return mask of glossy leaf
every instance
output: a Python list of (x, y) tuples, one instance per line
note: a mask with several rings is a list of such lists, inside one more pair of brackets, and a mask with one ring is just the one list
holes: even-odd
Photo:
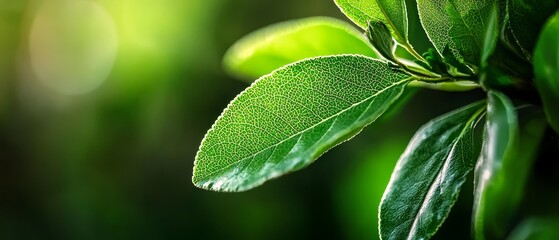
[(496, 1), (458, 0), (417, 0), (418, 11), (422, 25), (431, 41), (439, 53), (444, 56), (443, 51), (447, 46), (456, 58), (470, 64), (476, 64), (480, 61), (480, 56), (489, 17)]
[(398, 162), (382, 200), (379, 215), (381, 239), (428, 239), (436, 232), (446, 218), (458, 196), (460, 189), (468, 174), (473, 168), (476, 156), (474, 151), (473, 138), (473, 132), (474, 126), (484, 109), (484, 102), (478, 102), (446, 114), (435, 119), (423, 126), (414, 136)]
[(242, 79), (251, 81), (285, 65), (307, 58), (322, 56), (342, 54), (359, 54), (376, 58), (376, 54), (362, 33), (346, 22), (332, 18), (324, 17), (312, 17), (303, 19), (289, 21), (272, 25), (256, 31), (237, 41), (226, 53), (224, 57), (224, 65), (226, 70)]
[(522, 51), (527, 59), (531, 60), (534, 48), (542, 27), (546, 21), (559, 7), (559, 1), (555, 0), (540, 0), (536, 1), (532, 0), (507, 0), (507, 9), (509, 16), (510, 25), (515, 39), (520, 46)]
[(380, 21), (386, 24), (391, 31), (395, 39), (399, 42), (404, 43), (408, 42), (407, 33), (408, 35), (408, 22), (406, 5), (404, 0), (335, 0), (335, 2), (345, 15), (355, 23), (364, 29), (367, 29), (369, 21)]
[(548, 120), (556, 132), (559, 133), (559, 108), (557, 107), (559, 102), (559, 12), (551, 18), (545, 26), (539, 39), (534, 54), (534, 58), (535, 84), (540, 94)]
[(206, 135), (196, 156), (193, 179), (193, 183), (198, 187), (219, 191), (242, 191), (258, 186), (267, 180), (307, 166), (327, 150), (357, 134), (363, 127), (375, 120), (402, 94), (405, 86), (412, 79), (408, 75), (392, 70), (387, 63), (359, 55), (340, 55), (307, 59), (281, 68), (261, 78), (234, 99)]
[(476, 179), (474, 210), (474, 231), (477, 239), (500, 239), (504, 238), (509, 226), (507, 225), (515, 214), (524, 194), (524, 187), (546, 127), (546, 123), (541, 111), (528, 108), (523, 110), (522, 115), (526, 117), (520, 123), (517, 117), (517, 112), (508, 98), (502, 93), (491, 91), (488, 94), (488, 110), (482, 150), (475, 173)]

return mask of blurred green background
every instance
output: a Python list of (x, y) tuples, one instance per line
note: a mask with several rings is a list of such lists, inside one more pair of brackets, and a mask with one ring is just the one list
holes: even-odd
[[(408, 91), (411, 100), (402, 108), (368, 128), (351, 141), (331, 150), (312, 166), (244, 193), (217, 193), (196, 189), (191, 182), (192, 166), (198, 145), (206, 131), (231, 99), (248, 85), (227, 75), (222, 71), (221, 58), (228, 47), (244, 35), (261, 27), (282, 21), (312, 16), (330, 16), (346, 20), (332, 0), (161, 0), (157, 1), (139, 0), (0, 0), (0, 239), (375, 239), (377, 235), (377, 207), (396, 161), (414, 132), (429, 119), (481, 97), (481, 92), (453, 93), (428, 90)], [(472, 187), (467, 185), (455, 209), (437, 237), (443, 239), (450, 234), (469, 238)], [(427, 49), (421, 42), (419, 38), (417, 49)]]

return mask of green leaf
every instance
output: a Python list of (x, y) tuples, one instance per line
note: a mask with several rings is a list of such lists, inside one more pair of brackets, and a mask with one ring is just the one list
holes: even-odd
[(516, 111), (509, 99), (502, 93), (494, 91), (488, 91), (488, 108), (483, 147), (475, 170), (476, 180), (474, 210), (474, 227), (476, 239), (482, 239), (486, 237), (490, 239), (503, 239), (509, 227), (508, 224), (516, 212), (516, 209), (520, 203), (524, 194), (524, 187), (539, 145), (543, 136), (546, 125), (541, 110), (525, 109), (522, 115), (526, 117), (519, 123)]
[(529, 239), (536, 240), (554, 240), (559, 239), (559, 219), (548, 218), (538, 217), (534, 217), (523, 221), (520, 225), (513, 230), (508, 239), (511, 240), (525, 240)]
[(467, 65), (461, 60), (457, 59), (453, 52), (452, 51), (447, 45), (443, 50), (442, 54), (444, 62), (447, 63), (448, 69), (447, 67), (447, 72), (454, 76), (459, 75), (463, 75), (465, 74), (470, 76), (474, 76), (475, 74), (469, 66)]
[(478, 102), (446, 114), (435, 119), (423, 126), (415, 135), (398, 162), (380, 205), (380, 230), (382, 239), (428, 239), (436, 232), (446, 218), (458, 196), (461, 187), (473, 167), (476, 156), (474, 152), (473, 139), (473, 132), (474, 126), (484, 109), (484, 102)]
[(486, 28), (482, 51), (481, 55), (480, 64), (483, 67), (487, 66), (489, 58), (495, 50), (499, 37), (500, 32), (499, 27), (498, 21), (499, 17), (496, 6), (491, 10), (491, 14), (489, 17), (489, 21)]
[(394, 50), (395, 44), (389, 30), (386, 25), (382, 22), (378, 21), (370, 21), (366, 33), (366, 35), (369, 41), (374, 47), (378, 52), (378, 53), (386, 59), (394, 63), (399, 62), (395, 58), (394, 54)]
[(535, 84), (540, 94), (548, 120), (556, 132), (559, 133), (559, 112), (557, 105), (559, 102), (559, 24), (559, 11), (549, 20), (542, 31), (534, 53), (534, 60)]
[(244, 37), (235, 43), (226, 53), (223, 60), (226, 70), (240, 78), (251, 81), (285, 65), (307, 58), (322, 56), (342, 54), (359, 54), (376, 58), (376, 54), (362, 33), (346, 22), (332, 18), (324, 17), (312, 17), (303, 19), (284, 22), (272, 25), (256, 31)]
[(412, 80), (410, 76), (391, 69), (387, 63), (359, 55), (339, 55), (307, 59), (281, 68), (259, 79), (232, 101), (206, 135), (196, 156), (193, 178), (193, 183), (201, 188), (219, 191), (243, 191), (260, 185), (267, 180), (307, 166), (329, 149), (357, 134), (361, 129), (378, 118), (402, 93), (406, 84)]
[(513, 34), (521, 49), (527, 59), (531, 61), (532, 54), (542, 27), (546, 21), (559, 7), (559, 1), (555, 0), (540, 0), (536, 1), (532, 0), (507, 0), (507, 11), (509, 15), (509, 19)]
[(441, 57), (436, 51), (434, 48), (430, 48), (426, 51), (422, 55), (425, 60), (425, 62), (418, 60), (414, 61), (414, 62), (431, 71), (435, 73), (442, 74), (446, 74), (447, 72), (447, 66)]
[(439, 53), (444, 56), (443, 51), (447, 46), (456, 58), (470, 64), (477, 64), (480, 59), (480, 55), (486, 32), (488, 20), (494, 7), (495, 1), (459, 0), (417, 0), (418, 11), (422, 25), (431, 41)]
[(334, 0), (337, 5), (346, 16), (363, 29), (367, 29), (369, 21), (379, 21), (385, 23), (392, 33), (392, 34), (397, 41), (401, 43), (408, 43), (408, 22), (406, 5), (404, 0)]

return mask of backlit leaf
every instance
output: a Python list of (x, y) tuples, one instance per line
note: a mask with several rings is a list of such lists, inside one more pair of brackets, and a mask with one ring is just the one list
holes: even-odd
[(307, 166), (327, 150), (357, 134), (363, 127), (375, 120), (402, 94), (405, 86), (412, 79), (408, 75), (392, 70), (387, 63), (359, 55), (340, 55), (307, 59), (281, 68), (261, 78), (234, 99), (206, 135), (196, 156), (193, 179), (193, 183), (199, 187), (219, 191), (242, 191), (258, 186), (267, 180)]
[(337, 19), (325, 17), (312, 17), (298, 20), (293, 20), (272, 25), (256, 31), (237, 41), (226, 53), (224, 57), (224, 65), (226, 70), (242, 79), (252, 81), (282, 66), (307, 58), (322, 56), (342, 54), (359, 54), (372, 57), (377, 56), (362, 33), (348, 23)]
[(421, 22), (429, 38), (439, 53), (443, 56), (443, 51), (447, 46), (456, 58), (470, 64), (477, 65), (480, 59), (480, 56), (491, 11), (495, 6), (495, 1), (461, 0), (417, 0), (418, 10)]
[(379, 21), (385, 23), (392, 33), (395, 39), (399, 42), (404, 43), (408, 42), (407, 33), (408, 35), (408, 22), (406, 5), (404, 0), (334, 0), (338, 6), (347, 17), (364, 29), (367, 29), (369, 21)]

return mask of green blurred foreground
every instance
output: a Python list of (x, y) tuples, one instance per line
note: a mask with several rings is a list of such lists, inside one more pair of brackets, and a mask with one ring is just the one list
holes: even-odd
[[(239, 38), (261, 27), (286, 20), (314, 16), (329, 16), (345, 19), (332, 1), (318, 0), (295, 1), (217, 0), (210, 1), (82, 0), (0, 0), (0, 239), (283, 239), (290, 238), (369, 239), (377, 236), (376, 218), (378, 203), (397, 159), (416, 129), (431, 118), (470, 101), (481, 92), (453, 93), (424, 90), (415, 93), (410, 104), (389, 115), (397, 117), (375, 123), (352, 141), (327, 153), (312, 167), (249, 192), (233, 194), (209, 192), (197, 189), (191, 183), (192, 163), (200, 140), (230, 99), (246, 87), (246, 83), (231, 78), (222, 70), (221, 59), (227, 48)], [(471, 194), (465, 194), (437, 236), (443, 239), (450, 234), (469, 238), (469, 232), (457, 233), (453, 226), (469, 225)], [(425, 101), (441, 103), (435, 106), (421, 107)]]

